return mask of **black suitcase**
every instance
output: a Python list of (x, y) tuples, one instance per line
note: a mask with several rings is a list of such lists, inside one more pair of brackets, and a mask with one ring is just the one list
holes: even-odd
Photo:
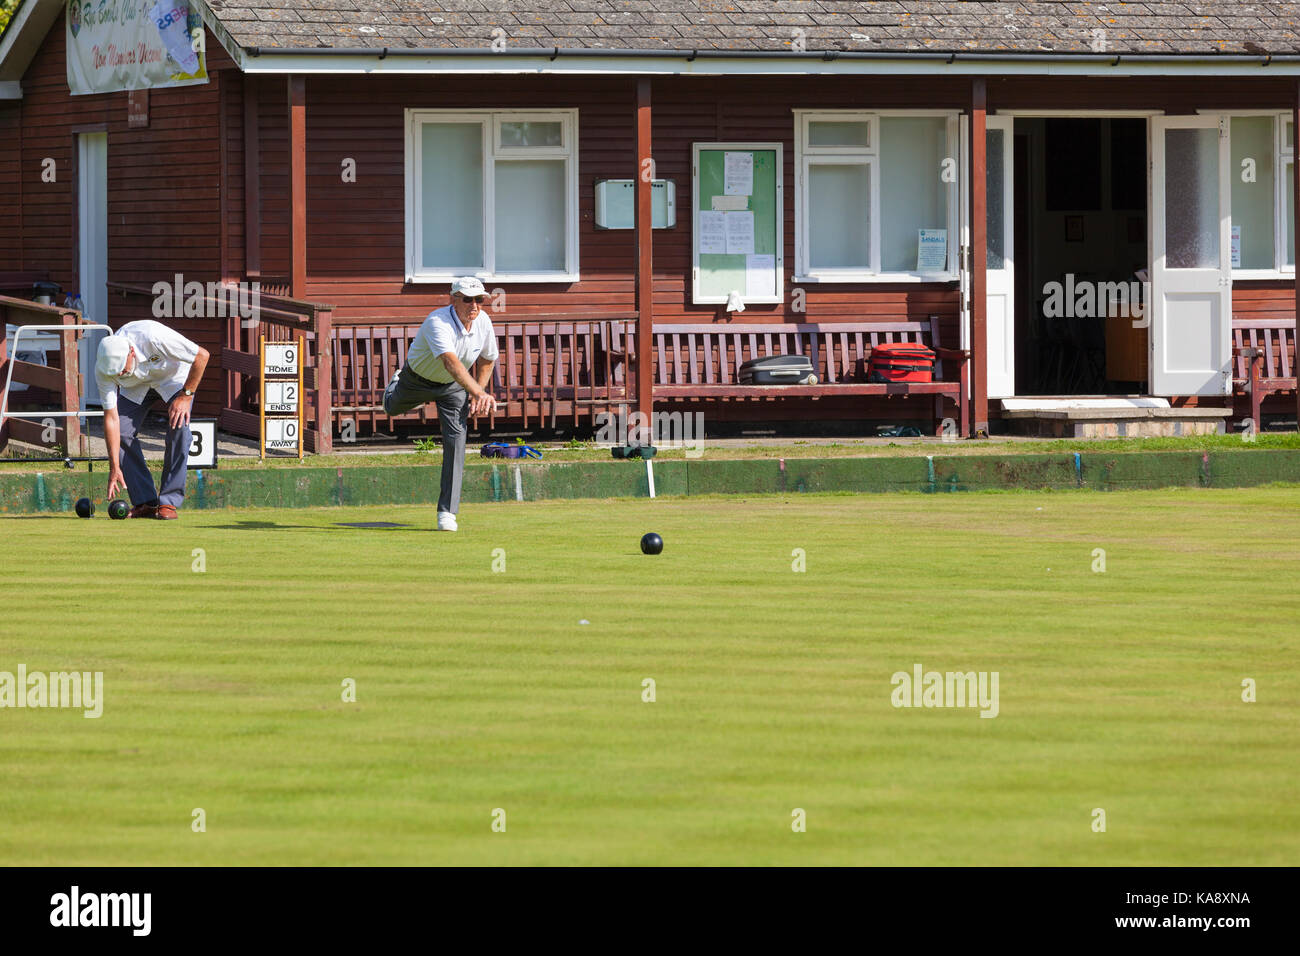
[(743, 385), (816, 385), (818, 380), (809, 357), (797, 355), (780, 355), (753, 359), (743, 363), (740, 369), (739, 382)]

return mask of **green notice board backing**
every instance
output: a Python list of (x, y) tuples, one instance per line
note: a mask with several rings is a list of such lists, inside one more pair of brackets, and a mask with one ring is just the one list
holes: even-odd
[(746, 304), (783, 302), (783, 186), (782, 143), (697, 143), (693, 145), (693, 304), (724, 304), (734, 292)]

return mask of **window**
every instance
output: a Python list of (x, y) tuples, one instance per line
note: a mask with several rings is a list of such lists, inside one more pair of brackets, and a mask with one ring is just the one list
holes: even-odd
[(1232, 240), (1232, 269), (1236, 278), (1268, 278), (1294, 271), (1294, 210), (1292, 174), (1293, 154), (1289, 114), (1261, 114), (1236, 115), (1230, 116)]
[(578, 280), (577, 111), (549, 112), (432, 111), (406, 110), (406, 281), (448, 281), (456, 275), (475, 274), (486, 279), (571, 282)]
[(957, 190), (957, 113), (930, 111), (912, 113), (833, 111), (822, 112), (796, 111), (796, 162), (799, 179), (796, 195), (796, 281), (946, 281), (956, 278)]

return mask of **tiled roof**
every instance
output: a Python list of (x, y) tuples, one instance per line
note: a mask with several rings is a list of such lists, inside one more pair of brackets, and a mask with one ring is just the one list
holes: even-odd
[(801, 42), (808, 51), (926, 51), (1187, 54), (1300, 53), (1300, 2), (1099, 2), (927, 0), (603, 0), (205, 0), (222, 25), (242, 47), (335, 48), (343, 47), (488, 48), (503, 41), (507, 48), (788, 51)]

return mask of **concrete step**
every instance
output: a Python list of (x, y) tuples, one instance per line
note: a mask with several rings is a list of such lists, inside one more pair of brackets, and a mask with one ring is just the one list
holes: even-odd
[(1195, 407), (1171, 408), (1166, 399), (1150, 397), (1118, 398), (1071, 397), (1055, 399), (1002, 399), (1002, 416), (1016, 434), (1046, 437), (1083, 438), (1151, 437), (1217, 434), (1226, 433), (1225, 421), (1234, 413), (1230, 407)]

